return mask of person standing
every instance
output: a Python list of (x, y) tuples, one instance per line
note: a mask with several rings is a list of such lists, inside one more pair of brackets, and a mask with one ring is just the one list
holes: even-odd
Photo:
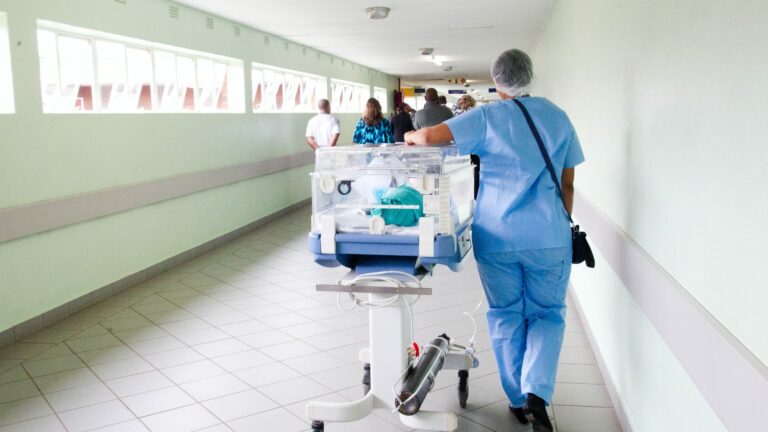
[(424, 98), (426, 103), (423, 109), (417, 111), (413, 122), (415, 129), (420, 129), (425, 127), (429, 127), (437, 125), (453, 117), (451, 110), (445, 106), (439, 104), (437, 90), (433, 88), (427, 88)]
[[(545, 406), (551, 403), (565, 326), (565, 300), (572, 263), (572, 243), (569, 216), (573, 205), (575, 166), (585, 161), (575, 130), (565, 112), (545, 98), (526, 96), (533, 74), (531, 58), (522, 51), (513, 49), (503, 52), (493, 63), (491, 73), (502, 101), (476, 108), (442, 124), (406, 134), (406, 143), (428, 145), (454, 141), (461, 154), (478, 154), (483, 162), (481, 182), (472, 229), (474, 251), (480, 276), (489, 305), (487, 322), (503, 388), (510, 402), (510, 409), (521, 424), (533, 420), (535, 431), (553, 431)], [(534, 137), (533, 128), (538, 131), (553, 168), (552, 176)], [(553, 174), (562, 186), (561, 190), (555, 185)], [(530, 126), (525, 115), (532, 117)]]
[(353, 142), (356, 144), (373, 144), (394, 143), (390, 122), (383, 116), (381, 106), (378, 100), (374, 98), (370, 98), (367, 102), (363, 116), (357, 123), (353, 136)]
[(404, 133), (415, 130), (410, 115), (407, 110), (408, 104), (403, 104), (396, 108), (396, 114), (391, 118), (392, 132), (395, 142), (399, 143), (404, 142)]
[(318, 109), (320, 112), (309, 121), (307, 125), (306, 134), (307, 143), (312, 149), (316, 149), (320, 147), (330, 147), (335, 146), (340, 135), (340, 123), (338, 119), (330, 114), (331, 110), (330, 104), (327, 99), (321, 99), (318, 103)]

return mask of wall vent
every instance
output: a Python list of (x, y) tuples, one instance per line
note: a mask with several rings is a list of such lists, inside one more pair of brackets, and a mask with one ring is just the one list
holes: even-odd
[(114, 0), (114, 2), (122, 5), (126, 5), (127, 4), (127, 0)]
[(180, 15), (180, 12), (179, 7), (175, 6), (169, 6), (169, 17), (173, 19), (179, 19)]
[(234, 34), (236, 37), (240, 37), (241, 35), (241, 27), (236, 25), (235, 27), (234, 25)]
[(213, 30), (214, 28), (214, 19), (210, 17), (207, 17), (206, 20), (206, 28)]
[(264, 44), (268, 46), (270, 45), (271, 41), (270, 42), (270, 37), (268, 36), (264, 36)]

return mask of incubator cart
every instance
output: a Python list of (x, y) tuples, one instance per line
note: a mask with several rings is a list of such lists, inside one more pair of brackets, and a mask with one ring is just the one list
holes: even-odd
[[(340, 300), (349, 296), (353, 305), (369, 307), (370, 347), (360, 351), (360, 359), (364, 364), (364, 397), (357, 401), (344, 403), (309, 402), (305, 410), (315, 432), (324, 431), (324, 422), (348, 422), (364, 418), (374, 409), (382, 408), (397, 412), (403, 424), (414, 428), (442, 431), (456, 431), (458, 418), (452, 413), (423, 411), (420, 407), (441, 369), (459, 370), (459, 399), (462, 406), (466, 405), (468, 372), (477, 365), (473, 347), (462, 347), (443, 334), (423, 346), (418, 354), (413, 339), (411, 307), (420, 296), (432, 294), (432, 289), (422, 287), (422, 283), (436, 265), (444, 265), (457, 272), (471, 247), (470, 227), (474, 205), (473, 167), (468, 157), (458, 156), (454, 146), (417, 147), (398, 145), (324, 148), (317, 149), (315, 170), (312, 174), (312, 231), (309, 235), (309, 248), (318, 264), (330, 267), (342, 265), (351, 270), (335, 285), (317, 285), (317, 291), (337, 292)], [(409, 192), (410, 200), (387, 200), (399, 191)]]

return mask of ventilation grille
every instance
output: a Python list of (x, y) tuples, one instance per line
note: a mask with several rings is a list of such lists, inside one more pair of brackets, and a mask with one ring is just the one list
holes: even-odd
[(126, 5), (127, 4), (127, 0), (114, 0), (114, 2), (122, 5)]
[(178, 7), (176, 6), (169, 6), (169, 17), (173, 19), (179, 19), (180, 15), (180, 11)]
[(264, 44), (268, 46), (271, 44), (271, 41), (269, 36), (264, 36)]
[(238, 26), (234, 26), (234, 34), (236, 37), (240, 37), (241, 35), (241, 28)]
[(214, 28), (214, 19), (209, 17), (207, 17), (206, 20), (206, 28), (213, 30)]

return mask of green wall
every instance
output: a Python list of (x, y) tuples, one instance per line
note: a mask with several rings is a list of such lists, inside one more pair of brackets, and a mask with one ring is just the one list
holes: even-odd
[[(252, 114), (249, 105), (245, 114), (42, 114), (36, 41), (36, 20), (41, 19), (242, 59), (246, 69), (246, 100), (250, 100), (250, 62), (257, 62), (392, 89), (397, 87), (397, 79), (382, 73), (272, 36), (267, 46), (264, 33), (242, 26), (240, 37), (235, 36), (234, 23), (215, 17), (215, 30), (206, 29), (206, 14), (180, 5), (180, 20), (168, 18), (168, 6), (177, 4), (160, 0), (129, 0), (126, 5), (107, 0), (46, 0), (26, 1), (0, 0), (0, 11), (7, 12), (16, 104), (15, 114), (0, 115), (0, 209), (188, 173), (308, 151), (303, 135), (310, 114)], [(309, 197), (308, 173), (312, 166), (306, 166), (5, 243), (0, 243), (0, 311), (0, 330), (6, 329), (89, 292)], [(338, 114), (342, 122), (342, 142), (349, 142), (358, 114)]]

